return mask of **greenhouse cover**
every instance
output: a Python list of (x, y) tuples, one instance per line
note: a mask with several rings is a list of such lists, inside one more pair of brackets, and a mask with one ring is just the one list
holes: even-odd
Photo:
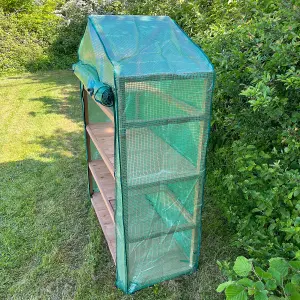
[[(166, 16), (131, 16), (93, 15), (88, 18), (87, 27), (79, 48), (79, 62), (73, 66), (74, 72), (91, 96), (100, 103), (111, 108), (114, 114), (114, 133), (115, 199), (116, 203), (115, 214), (117, 285), (128, 294), (145, 287), (184, 274), (191, 273), (197, 269), (200, 254), (201, 226), (201, 216), (205, 175), (205, 160), (211, 113), (211, 102), (214, 83), (214, 69), (206, 55), (182, 30), (173, 20)], [(91, 122), (109, 121), (98, 116), (96, 110), (89, 110)], [(99, 159), (99, 153), (93, 148), (93, 159)]]

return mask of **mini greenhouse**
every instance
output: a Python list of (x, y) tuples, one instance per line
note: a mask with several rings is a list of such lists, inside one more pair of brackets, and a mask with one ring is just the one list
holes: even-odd
[(199, 260), (201, 232), (201, 211), (203, 203), (203, 191), (205, 176), (205, 159), (209, 130), (214, 73), (212, 65), (202, 50), (167, 16), (89, 16), (87, 27), (79, 48), (79, 62), (73, 66), (75, 75), (80, 79), (88, 164), (89, 190), (92, 202), (116, 265), (117, 275), (116, 285), (128, 294), (140, 289), (168, 279), (195, 271)]

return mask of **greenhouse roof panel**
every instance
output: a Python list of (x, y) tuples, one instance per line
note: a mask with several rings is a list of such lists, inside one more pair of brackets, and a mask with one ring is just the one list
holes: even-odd
[(89, 25), (93, 27), (105, 49), (107, 55), (114, 67), (115, 73), (119, 76), (143, 76), (161, 74), (209, 73), (213, 71), (213, 67), (204, 53), (179, 27), (172, 19), (166, 16), (132, 16), (122, 15), (118, 16), (112, 15), (93, 15), (89, 17)]

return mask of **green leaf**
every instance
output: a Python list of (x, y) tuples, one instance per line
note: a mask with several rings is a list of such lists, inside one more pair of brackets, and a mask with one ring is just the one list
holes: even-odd
[(295, 258), (300, 259), (300, 250), (298, 250), (295, 255)]
[(249, 288), (248, 289), (248, 295), (254, 295), (256, 293), (256, 289), (253, 287)]
[(268, 279), (266, 282), (266, 288), (269, 290), (275, 290), (277, 287), (276, 280), (274, 279)]
[(299, 289), (297, 288), (299, 287), (291, 283), (287, 283), (284, 288), (286, 293), (292, 295), (290, 294), (294, 294), (297, 293)]
[(226, 281), (228, 282), (223, 282), (225, 283), (220, 284), (216, 290), (216, 291), (220, 293), (220, 292), (224, 292), (222, 291), (230, 285), (234, 283), (233, 281)]
[(269, 260), (270, 264), (270, 267), (280, 273), (281, 276), (283, 277), (287, 276), (289, 268), (289, 265), (287, 261), (282, 258), (273, 258)]
[(268, 272), (272, 274), (272, 276), (276, 281), (277, 285), (280, 285), (281, 283), (281, 275), (278, 271), (273, 268), (269, 268)]
[(233, 284), (233, 285), (228, 286), (225, 291), (226, 297), (229, 300), (247, 300), (247, 294), (244, 287), (240, 285)]
[(264, 284), (261, 282), (255, 282), (254, 285), (255, 288), (260, 291), (263, 290), (264, 290)]
[(291, 261), (290, 264), (293, 268), (299, 271), (300, 271), (300, 261)]
[(243, 278), (239, 280), (238, 279), (237, 283), (247, 287), (252, 287), (254, 284), (255, 283), (251, 280), (247, 278)]
[(237, 275), (245, 277), (249, 275), (249, 274), (252, 269), (252, 264), (249, 260), (242, 256), (238, 256), (236, 260), (233, 268), (235, 272)]
[(268, 300), (268, 295), (267, 297), (268, 292), (265, 290), (261, 291), (260, 291), (254, 295), (254, 299), (257, 300)]
[(293, 293), (290, 298), (290, 300), (300, 300), (300, 294), (298, 293)]
[(294, 275), (293, 275), (291, 279), (291, 283), (297, 286), (300, 286), (300, 274), (296, 274)]
[(279, 300), (284, 299), (286, 298), (278, 297), (273, 295), (269, 297), (269, 300)]
[(272, 274), (269, 273), (264, 271), (264, 270), (259, 267), (255, 267), (255, 271), (257, 274), (259, 276), (264, 279), (270, 279), (272, 278)]

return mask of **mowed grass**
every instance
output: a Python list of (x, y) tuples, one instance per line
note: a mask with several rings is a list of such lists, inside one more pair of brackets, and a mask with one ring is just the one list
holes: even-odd
[(206, 205), (204, 209), (202, 247), (199, 269), (196, 273), (150, 287), (131, 296), (125, 295), (114, 287), (115, 269), (104, 238), (88, 198), (85, 154), (81, 108), (79, 97), (79, 85), (73, 74), (68, 71), (61, 71), (1, 78), (0, 89), (1, 108), (0, 153), (0, 299), (153, 299), (201, 299), (205, 300), (224, 299), (214, 291), (223, 279), (216, 264), (216, 260), (229, 259), (235, 254), (230, 245), (230, 234), (226, 228), (226, 224), (210, 198), (206, 197)]

